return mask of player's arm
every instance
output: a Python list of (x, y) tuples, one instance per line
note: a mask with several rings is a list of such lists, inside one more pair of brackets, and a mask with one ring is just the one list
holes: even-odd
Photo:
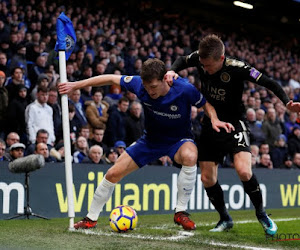
[(178, 72), (189, 67), (193, 67), (199, 64), (199, 56), (197, 51), (194, 52), (187, 56), (184, 56), (178, 57), (172, 65), (170, 70), (165, 74), (164, 79), (171, 87), (173, 83), (173, 78), (176, 80), (178, 78), (178, 74), (175, 72)]
[(204, 106), (203, 107), (206, 114), (211, 120), (212, 126), (215, 131), (220, 132), (220, 128), (224, 128), (227, 133), (229, 133), (235, 130), (234, 126), (230, 123), (224, 122), (219, 120), (216, 112), (215, 109), (210, 103), (206, 102)]
[(69, 82), (59, 83), (58, 85), (58, 89), (60, 94), (67, 94), (77, 89), (80, 89), (89, 86), (104, 86), (109, 85), (116, 84), (120, 85), (120, 81), (122, 76), (120, 75), (107, 74), (105, 75), (101, 75), (89, 78), (84, 80), (73, 82)]
[(257, 81), (257, 85), (258, 84), (265, 87), (273, 92), (286, 106), (290, 111), (299, 113), (300, 111), (300, 103), (298, 102), (295, 103), (291, 100), (289, 98), (281, 86), (275, 81), (264, 75), (262, 75), (260, 79)]

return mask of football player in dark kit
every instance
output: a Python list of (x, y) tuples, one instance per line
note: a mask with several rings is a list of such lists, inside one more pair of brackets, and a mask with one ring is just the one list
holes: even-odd
[(220, 220), (215, 227), (209, 231), (216, 232), (227, 231), (233, 227), (233, 221), (225, 206), (223, 190), (218, 182), (217, 176), (218, 172), (218, 163), (222, 163), (225, 155), (230, 154), (233, 156), (233, 163), (239, 177), (243, 184), (245, 192), (248, 194), (256, 210), (256, 217), (263, 227), (266, 234), (273, 235), (277, 233), (277, 227), (273, 220), (267, 215), (263, 207), (262, 194), (257, 180), (251, 169), (251, 157), (248, 131), (244, 121), (244, 117), (245, 109), (242, 101), (242, 97), (244, 86), (244, 81), (250, 81), (267, 88), (273, 92), (286, 106), (291, 112), (300, 112), (300, 103), (293, 103), (288, 97), (279, 84), (244, 62), (225, 56), (225, 47), (223, 41), (217, 36), (213, 34), (205, 36), (200, 42), (198, 50), (187, 56), (183, 56), (176, 59), (171, 68), (164, 77), (170, 85), (174, 76), (175, 80), (178, 76), (175, 72), (190, 67), (197, 67), (201, 82), (201, 92), (210, 103), (215, 107), (219, 119), (231, 123), (235, 127), (235, 131), (229, 133), (215, 133), (211, 128), (209, 119), (206, 116), (203, 121), (203, 127), (199, 146), (198, 144), (199, 159), (201, 171), (201, 179), (210, 200), (220, 215)]

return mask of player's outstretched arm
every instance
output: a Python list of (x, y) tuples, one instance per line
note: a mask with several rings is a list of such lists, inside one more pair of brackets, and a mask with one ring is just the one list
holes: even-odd
[(59, 83), (58, 85), (58, 89), (60, 94), (67, 94), (77, 89), (80, 89), (89, 86), (102, 86), (116, 84), (120, 84), (120, 80), (122, 76), (120, 75), (106, 74), (108, 75), (102, 75), (89, 78), (84, 80), (73, 82), (69, 82)]
[(217, 114), (213, 106), (207, 102), (206, 102), (204, 106), (203, 106), (205, 112), (211, 120), (212, 126), (215, 131), (220, 132), (220, 128), (224, 128), (227, 133), (230, 133), (235, 130), (234, 126), (230, 123), (224, 122), (219, 120), (217, 116)]

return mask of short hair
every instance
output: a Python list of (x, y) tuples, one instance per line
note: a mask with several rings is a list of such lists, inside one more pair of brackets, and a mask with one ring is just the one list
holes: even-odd
[(47, 87), (43, 86), (38, 86), (37, 90), (37, 94), (39, 92), (48, 93), (49, 91), (49, 89)]
[(200, 58), (205, 59), (209, 58), (213, 58), (214, 60), (218, 60), (225, 52), (225, 47), (223, 41), (218, 36), (214, 34), (210, 34), (201, 39), (201, 42), (200, 40), (198, 51)]
[(0, 144), (4, 145), (6, 148), (6, 144), (4, 140), (0, 138)]
[(36, 134), (36, 138), (37, 137), (41, 134), (45, 134), (46, 133), (49, 137), (49, 134), (47, 130), (43, 129), (39, 129)]
[(123, 102), (129, 102), (129, 99), (125, 97), (121, 97), (118, 102), (118, 104), (121, 104)]
[(144, 83), (148, 83), (155, 79), (159, 80), (163, 80), (165, 73), (167, 72), (166, 69), (164, 62), (156, 58), (149, 58), (143, 63), (140, 75)]

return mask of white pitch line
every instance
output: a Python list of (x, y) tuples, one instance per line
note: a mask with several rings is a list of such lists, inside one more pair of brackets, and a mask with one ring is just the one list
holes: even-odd
[[(300, 220), (300, 216), (299, 218), (282, 218), (272, 219), (276, 222), (287, 221), (291, 221)], [(235, 224), (243, 224), (252, 223), (256, 223), (259, 221), (255, 220), (244, 220), (240, 221), (234, 221)], [(151, 229), (170, 229), (170, 226), (174, 224), (164, 224), (160, 226), (151, 227)], [(203, 223), (199, 222), (201, 223), (196, 223), (197, 226), (214, 226), (216, 224), (215, 222), (211, 223)]]
[(76, 232), (82, 233), (90, 235), (107, 236), (117, 236), (125, 238), (145, 239), (146, 240), (161, 240), (172, 241), (176, 241), (187, 238), (195, 235), (194, 234), (193, 232), (182, 231), (179, 231), (177, 235), (166, 237), (150, 236), (137, 234), (123, 233), (118, 234), (113, 232), (111, 233), (107, 233), (99, 231), (98, 232), (91, 230), (80, 230), (82, 229), (75, 231)]
[[(95, 232), (97, 231), (90, 230), (78, 229), (80, 230), (72, 231), (73, 232), (83, 233), (88, 235), (109, 236), (117, 236), (127, 238), (143, 239), (148, 240), (173, 241), (177, 241), (189, 238), (190, 237), (194, 236), (194, 232), (180, 231), (179, 231), (177, 235), (166, 237), (151, 236), (149, 235), (132, 234), (120, 233), (120, 234), (112, 232), (110, 233), (106, 233), (101, 231)], [(242, 245), (225, 243), (212, 241), (202, 241), (201, 239), (201, 243), (214, 246), (229, 247), (241, 249), (258, 250), (277, 250), (273, 248), (258, 247)], [(300, 218), (277, 218), (272, 220), (279, 222), (284, 221), (291, 221), (300, 220)], [(256, 220), (244, 220), (242, 221), (237, 221), (234, 223), (239, 224), (254, 223), (258, 221)], [(170, 229), (170, 226), (167, 224), (165, 224), (159, 227), (151, 227), (151, 229)], [(198, 223), (198, 226), (204, 226), (215, 225), (215, 223)]]
[(209, 245), (216, 246), (228, 247), (244, 249), (257, 250), (277, 250), (273, 248), (256, 247), (243, 245), (231, 244), (224, 243), (211, 241), (201, 241), (201, 243), (204, 243)]

